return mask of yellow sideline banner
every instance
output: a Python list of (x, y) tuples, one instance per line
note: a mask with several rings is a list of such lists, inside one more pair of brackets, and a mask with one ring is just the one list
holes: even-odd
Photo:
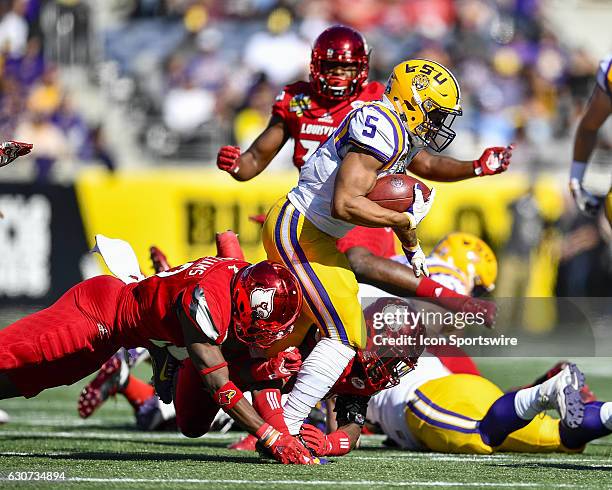
[[(255, 261), (265, 258), (260, 239), (260, 225), (249, 220), (250, 215), (265, 213), (271, 205), (293, 187), (298, 179), (295, 172), (261, 175), (252, 181), (244, 183), (234, 181), (230, 176), (215, 169), (167, 168), (122, 171), (112, 174), (100, 169), (85, 169), (77, 178), (76, 189), (86, 235), (91, 246), (97, 233), (126, 240), (134, 247), (144, 273), (152, 272), (148, 257), (149, 246), (156, 245), (165, 252), (171, 264), (177, 265), (197, 257), (215, 254), (215, 232), (232, 229), (238, 233), (248, 261)], [(510, 238), (511, 217), (507, 207), (527, 190), (529, 183), (526, 175), (510, 173), (503, 175), (447, 184), (436, 183), (436, 201), (430, 214), (418, 229), (426, 252), (446, 233), (458, 229), (475, 233), (488, 240), (496, 250)], [(562, 186), (552, 178), (540, 178), (535, 185), (535, 193), (543, 213), (550, 219), (555, 219), (562, 211)]]

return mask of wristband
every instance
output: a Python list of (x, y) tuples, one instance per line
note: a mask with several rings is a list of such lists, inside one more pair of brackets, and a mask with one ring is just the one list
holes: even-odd
[(482, 176), (483, 174), (482, 168), (480, 167), (479, 160), (474, 160), (473, 162), (473, 166), (474, 174), (477, 176)]
[(580, 183), (582, 183), (585, 172), (587, 167), (587, 163), (574, 160), (571, 165), (570, 175), (570, 179), (576, 179)]
[(341, 430), (337, 430), (326, 437), (328, 445), (326, 455), (333, 456), (339, 456), (347, 454), (350, 450), (350, 439), (347, 433)]
[(223, 362), (219, 364), (218, 365), (202, 369), (198, 372), (203, 376), (204, 376), (216, 371), (224, 367), (228, 366), (228, 362)]
[(275, 429), (268, 423), (264, 423), (256, 432), (255, 436), (257, 437), (266, 448), (270, 448), (278, 439), (281, 435), (281, 433)]
[(458, 293), (446, 287), (427, 277), (423, 277), (417, 287), (415, 293), (417, 297), (436, 298), (465, 298), (466, 296)]
[(236, 404), (239, 400), (243, 398), (243, 394), (239, 388), (231, 381), (229, 381), (217, 390), (214, 394), (214, 401), (226, 412), (232, 409)]

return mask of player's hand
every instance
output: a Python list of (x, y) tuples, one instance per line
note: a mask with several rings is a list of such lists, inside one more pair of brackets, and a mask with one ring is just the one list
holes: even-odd
[(27, 155), (33, 149), (33, 145), (28, 143), (13, 141), (8, 141), (0, 143), (0, 167), (4, 166), (12, 162), (17, 158), (21, 156)]
[(465, 302), (462, 309), (463, 312), (469, 312), (476, 315), (480, 314), (484, 318), (485, 326), (492, 329), (494, 326), (497, 314), (497, 306), (495, 302), (478, 298), (468, 298)]
[(410, 220), (410, 229), (415, 229), (422, 220), (423, 220), (430, 210), (433, 204), (435, 196), (435, 189), (432, 188), (428, 199), (424, 200), (423, 194), (418, 184), (415, 184), (413, 191), (414, 198), (413, 203), (405, 213)]
[(329, 443), (325, 434), (320, 430), (314, 426), (309, 424), (304, 424), (300, 429), (299, 435), (301, 440), (306, 447), (311, 450), (314, 455), (319, 456), (324, 456), (328, 454), (329, 450)]
[(591, 216), (595, 216), (599, 210), (603, 203), (603, 198), (594, 195), (584, 189), (578, 179), (570, 179), (570, 183), (569, 185), (570, 191), (578, 208), (584, 215)]
[(288, 434), (283, 434), (268, 424), (264, 424), (258, 431), (259, 441), (268, 453), (278, 461), (284, 464), (299, 464), (310, 465), (315, 463), (308, 449), (295, 437)]
[(275, 357), (253, 367), (251, 371), (252, 375), (254, 381), (263, 381), (289, 378), (294, 374), (298, 372), (302, 364), (302, 360), (300, 352), (296, 347), (290, 347), (278, 353)]
[(420, 246), (420, 242), (417, 242), (417, 245), (414, 247), (410, 247), (402, 246), (404, 253), (412, 267), (414, 272), (415, 276), (418, 277), (423, 273), (427, 277), (429, 277), (429, 273), (428, 268), (426, 264), (426, 257), (423, 251)]
[(481, 157), (473, 162), (475, 176), (482, 176), (498, 174), (506, 171), (509, 166), (511, 161), (512, 151), (514, 149), (514, 145), (512, 144), (505, 147), (492, 147), (485, 149)]
[(217, 155), (217, 164), (218, 168), (225, 171), (229, 173), (237, 173), (238, 169), (238, 161), (241, 154), (241, 149), (237, 146), (222, 146)]
[(326, 435), (316, 427), (305, 423), (300, 430), (300, 437), (306, 447), (312, 451), (315, 456), (338, 456), (346, 454), (350, 451), (350, 439), (347, 433), (341, 430), (338, 430)]

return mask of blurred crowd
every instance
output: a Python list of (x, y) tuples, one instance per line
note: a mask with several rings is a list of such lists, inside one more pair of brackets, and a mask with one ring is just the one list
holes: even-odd
[(48, 180), (54, 164), (58, 160), (74, 158), (83, 161), (97, 160), (112, 169), (114, 165), (112, 157), (104, 150), (99, 127), (91, 126), (76, 107), (71, 96), (60, 81), (60, 70), (57, 57), (48, 55), (50, 51), (44, 49), (44, 44), (59, 39), (46, 31), (42, 21), (44, 15), (50, 16), (53, 21), (58, 20), (61, 12), (57, 3), (40, 0), (1, 0), (0, 8), (0, 133), (4, 139), (13, 139), (36, 143), (36, 152), (33, 156), (33, 178), (41, 183)]
[(432, 58), (454, 69), (463, 90), (464, 116), (457, 121), (459, 136), (449, 150), (459, 156), (471, 156), (484, 145), (516, 142), (533, 169), (560, 162), (554, 142), (567, 138), (591, 88), (598, 61), (580, 48), (564, 44), (544, 20), (540, 0), (302, 0), (182, 0), (144, 0), (114, 3), (104, 35), (105, 74), (119, 81), (129, 78), (131, 90), (123, 96), (134, 103), (134, 113), (143, 126), (142, 142), (157, 154), (190, 158), (198, 152), (180, 150), (199, 140), (200, 155), (210, 161), (209, 147), (229, 138), (244, 147), (266, 123), (275, 93), (285, 84), (307, 76), (311, 42), (328, 24), (345, 23), (362, 31), (372, 47), (371, 78), (384, 82), (394, 64), (410, 56)]

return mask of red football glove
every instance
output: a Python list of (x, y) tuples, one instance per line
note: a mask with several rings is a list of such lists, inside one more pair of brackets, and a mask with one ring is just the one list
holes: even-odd
[(280, 352), (274, 357), (269, 359), (264, 362), (256, 364), (251, 368), (251, 373), (254, 381), (263, 381), (288, 378), (299, 371), (302, 363), (302, 359), (299, 350), (295, 347), (290, 347)]
[(259, 428), (256, 434), (261, 444), (272, 457), (283, 464), (298, 464), (311, 465), (315, 463), (309, 451), (297, 438), (290, 435), (281, 433), (266, 423)]
[(0, 167), (4, 166), (12, 162), (17, 158), (21, 156), (27, 155), (31, 150), (33, 146), (32, 144), (14, 141), (8, 141), (0, 143)]
[(486, 327), (493, 328), (497, 314), (497, 305), (492, 301), (476, 298), (468, 298), (463, 305), (462, 311), (476, 314), (480, 313), (484, 317), (485, 325)]
[(514, 146), (512, 144), (506, 147), (492, 147), (485, 149), (481, 157), (473, 162), (474, 172), (477, 176), (481, 176), (498, 174), (506, 171), (510, 164), (510, 162)]
[(217, 164), (218, 168), (227, 172), (232, 173), (236, 173), (238, 169), (238, 160), (241, 154), (240, 148), (236, 146), (223, 146), (219, 151), (217, 157)]
[(311, 450), (317, 456), (340, 456), (346, 454), (350, 451), (350, 439), (346, 432), (339, 430), (326, 435), (316, 427), (308, 424), (303, 424), (300, 430), (300, 436), (305, 446)]

